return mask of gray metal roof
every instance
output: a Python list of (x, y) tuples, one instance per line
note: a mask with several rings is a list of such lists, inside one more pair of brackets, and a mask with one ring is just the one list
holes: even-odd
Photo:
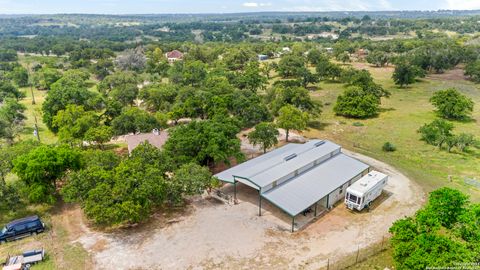
[(253, 182), (260, 186), (260, 187), (264, 187), (275, 181), (276, 181), (290, 174), (296, 170), (300, 169), (307, 165), (312, 163), (316, 159), (328, 155), (336, 150), (340, 149), (340, 146), (329, 141), (324, 141), (324, 143), (316, 148), (315, 143), (320, 142), (319, 140), (313, 140), (306, 143), (305, 142), (305, 146), (310, 146), (302, 152), (299, 152), (300, 149), (294, 149), (295, 153), (297, 156), (289, 160), (284, 159), (279, 163), (270, 169), (254, 175), (248, 178)]
[(237, 165), (233, 167), (219, 173), (215, 175), (218, 179), (227, 182), (233, 183), (234, 181), (233, 175), (237, 176), (248, 177), (259, 173), (269, 169), (270, 168), (283, 161), (284, 157), (292, 153), (293, 149), (295, 149), (304, 144), (297, 144), (291, 143), (276, 149), (260, 156)]
[(336, 155), (306, 172), (297, 176), (286, 182), (262, 194), (262, 196), (292, 216), (295, 216), (353, 178), (365, 170), (369, 168), (369, 166), (342, 153)]
[[(317, 157), (321, 157), (341, 147), (329, 141), (316, 140), (312, 140), (303, 144), (297, 144), (291, 143), (253, 159), (247, 161), (217, 174), (215, 176), (222, 181), (234, 183), (234, 176), (247, 178), (255, 184), (244, 183), (258, 189), (258, 187), (263, 187), (300, 168), (313, 161)], [(287, 161), (286, 162), (285, 158), (294, 154), (297, 156)], [(320, 145), (316, 145), (322, 142), (324, 142)]]

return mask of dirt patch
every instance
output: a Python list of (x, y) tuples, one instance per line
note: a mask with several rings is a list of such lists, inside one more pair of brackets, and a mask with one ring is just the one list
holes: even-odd
[(390, 65), (381, 67), (377, 67), (374, 65), (368, 63), (362, 62), (354, 62), (350, 64), (355, 68), (357, 69), (376, 70), (384, 71), (389, 70), (387, 71), (392, 71), (396, 68), (392, 65)]
[(105, 239), (101, 239), (99, 240), (95, 243), (95, 244), (91, 246), (91, 250), (94, 252), (101, 252), (101, 251), (105, 250), (105, 249), (107, 245), (107, 241)]
[(77, 238), (89, 232), (88, 228), (85, 224), (85, 219), (82, 211), (79, 206), (61, 203), (52, 215), (52, 229), (49, 233), (49, 237), (51, 242), (51, 247), (46, 251), (53, 255), (57, 269), (93, 269), (93, 262), (89, 256), (85, 252), (82, 247), (74, 242)]
[[(147, 233), (149, 237), (145, 238), (141, 237), (143, 232), (137, 232), (121, 234), (94, 233), (83, 236), (78, 241), (93, 253), (98, 269), (137, 269), (185, 269), (193, 265), (197, 265), (205, 260), (215, 260), (233, 254), (239, 257), (247, 257), (254, 256), (256, 250), (262, 248), (263, 242), (254, 240), (265, 238), (265, 233), (269, 226), (266, 220), (256, 216), (250, 211), (252, 207), (247, 204), (242, 204), (231, 206), (216, 203), (203, 200), (194, 202), (191, 206), (194, 210), (192, 215), (176, 218), (176, 222), (164, 227), (150, 229)], [(104, 245), (104, 249), (100, 251), (93, 250), (100, 240)]]
[[(424, 203), (425, 195), (421, 188), (394, 168), (374, 159), (348, 151), (343, 152), (358, 159), (391, 176), (384, 194), (376, 203), (370, 212), (351, 212), (341, 204), (317, 220), (298, 232), (290, 233), (289, 217), (267, 203), (263, 204), (262, 217), (258, 216), (258, 194), (245, 186), (239, 189), (239, 205), (226, 205), (199, 198), (193, 201), (187, 211), (180, 215), (157, 216), (148, 226), (112, 233), (90, 231), (77, 239), (92, 255), (97, 269), (247, 269), (253, 266), (257, 269), (317, 269), (326, 265), (327, 259), (333, 260), (352, 253), (361, 248), (380, 241), (388, 233), (388, 229), (395, 220), (414, 213)], [(232, 187), (226, 186), (224, 192), (229, 192)]]
[(444, 73), (438, 74), (430, 74), (426, 77), (429, 79), (440, 81), (454, 81), (467, 80), (467, 78), (464, 74), (464, 70), (460, 68), (456, 68), (454, 69), (445, 71)]
[[(254, 130), (254, 128), (249, 128), (251, 129), (246, 129), (241, 131), (237, 136), (240, 140), (241, 144), (241, 150), (248, 158), (252, 158), (257, 156), (263, 153), (263, 150), (260, 145), (254, 145), (249, 142), (248, 138), (248, 134)], [(300, 135), (294, 131), (289, 131), (289, 142), (296, 143), (303, 143), (307, 140), (301, 135)], [(284, 145), (286, 140), (286, 132), (284, 129), (278, 128), (279, 134), (277, 137), (279, 143), (276, 147)]]

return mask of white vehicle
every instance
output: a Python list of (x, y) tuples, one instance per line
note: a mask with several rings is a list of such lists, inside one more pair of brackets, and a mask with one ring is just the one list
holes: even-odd
[(370, 171), (369, 173), (361, 178), (346, 189), (345, 203), (348, 208), (352, 210), (355, 209), (359, 211), (371, 205), (372, 201), (379, 197), (383, 189), (386, 185), (388, 180), (388, 176), (384, 174), (377, 171)]

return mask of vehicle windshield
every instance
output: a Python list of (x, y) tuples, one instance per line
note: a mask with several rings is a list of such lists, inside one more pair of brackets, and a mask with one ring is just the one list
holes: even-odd
[(348, 200), (351, 202), (358, 204), (359, 202), (359, 198), (356, 196), (352, 194), (347, 194), (349, 195)]
[(7, 230), (6, 226), (5, 228), (4, 226), (1, 231), (2, 234), (4, 234)]

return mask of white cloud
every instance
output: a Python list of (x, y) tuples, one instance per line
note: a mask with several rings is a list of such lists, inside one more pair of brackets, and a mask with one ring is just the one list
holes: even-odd
[(243, 3), (243, 6), (246, 7), (258, 7), (259, 5), (258, 3), (254, 2), (247, 2)]
[(260, 7), (268, 7), (273, 5), (270, 3), (266, 3), (250, 2), (246, 2), (242, 4), (245, 7), (255, 8)]

